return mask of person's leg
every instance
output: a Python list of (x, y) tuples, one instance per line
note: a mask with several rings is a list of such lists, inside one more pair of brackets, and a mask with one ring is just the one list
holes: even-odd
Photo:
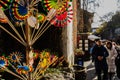
[(95, 68), (98, 80), (102, 80), (101, 77), (101, 70), (102, 72), (101, 64), (97, 62), (95, 62)]
[(96, 72), (98, 80), (102, 80), (101, 77), (101, 69), (97, 67), (96, 70)]
[(117, 67), (116, 70), (117, 76), (120, 80), (120, 67)]
[(105, 68), (104, 66), (103, 71), (103, 80), (108, 80), (108, 68), (107, 67)]
[(98, 80), (101, 80), (101, 73), (97, 73), (97, 76)]
[(114, 80), (115, 74), (115, 72), (112, 72), (111, 77), (112, 75), (112, 80)]
[(109, 80), (112, 80), (112, 73), (111, 72), (107, 73), (109, 74), (108, 78), (109, 76)]

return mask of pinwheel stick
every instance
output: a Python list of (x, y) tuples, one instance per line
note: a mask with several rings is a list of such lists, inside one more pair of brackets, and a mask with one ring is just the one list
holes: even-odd
[[(45, 19), (41, 25), (35, 35), (35, 27), (34, 29), (31, 36), (31, 41), (35, 38), (43, 26), (46, 21), (46, 17)], [(36, 24), (36, 26), (37, 26), (37, 25)]]
[[(50, 24), (47, 26), (47, 24), (50, 22), (47, 23), (42, 29), (39, 33), (36, 38), (33, 39), (33, 41), (32, 41), (32, 46), (39, 38), (52, 25)], [(47, 27), (46, 26), (47, 26)]]
[[(48, 14), (45, 20), (38, 30), (31, 42), (31, 45), (33, 45), (40, 36), (52, 25), (50, 23), (48, 26), (48, 24), (55, 15), (56, 14), (56, 10), (55, 9), (51, 9)], [(46, 21), (47, 19), (48, 21), (44, 26), (44, 24)], [(47, 26), (47, 27), (46, 28), (46, 26)]]
[[(8, 62), (12, 67), (14, 70), (17, 70), (15, 66), (8, 61)], [(26, 80), (27, 80), (27, 78), (21, 74), (20, 75)]]
[(10, 32), (2, 26), (0, 25), (1, 30), (2, 29), (14, 38), (23, 45), (26, 46), (25, 42), (24, 44), (21, 40), (18, 40), (20, 39), (15, 36)]
[(39, 68), (37, 73), (35, 75), (33, 80), (38, 78), (39, 80), (41, 78), (41, 74), (52, 64), (59, 58), (57, 58), (55, 59), (45, 67), (43, 69)]
[(29, 62), (29, 53), (31, 48), (30, 43), (30, 34), (31, 36), (30, 28), (27, 22), (26, 23), (25, 33), (26, 31), (25, 35), (26, 33), (26, 44), (27, 42), (26, 51), (26, 63), (28, 66)]
[(23, 26), (21, 26), (22, 31), (24, 38), (25, 39), (26, 39), (25, 32), (23, 28)]
[(40, 0), (32, 0), (29, 6), (31, 7), (36, 5)]
[(33, 73), (33, 77), (35, 77), (36, 72), (37, 72), (40, 67), (40, 65), (39, 67), (40, 63), (41, 59), (40, 59), (34, 72)]
[(21, 40), (25, 43), (24, 39), (23, 39), (19, 33), (13, 25), (9, 20), (6, 15), (5, 15), (9, 25), (10, 25), (10, 26), (14, 31)]
[(7, 68), (5, 66), (5, 71), (21, 79), (21, 80), (25, 80), (25, 79), (18, 75), (13, 72)]
[[(1, 14), (4, 15), (7, 20), (7, 21), (11, 28), (16, 34), (19, 38), (18, 38), (14, 36), (14, 38), (20, 42), (22, 44), (25, 46), (26, 46), (26, 44), (24, 40), (21, 36), (13, 25), (5, 14), (0, 8), (1, 12)], [(13, 34), (9, 32), (8, 30), (1, 26), (0, 28), (1, 28), (5, 31), (7, 31), (7, 33), (11, 35), (13, 38)], [(20, 39), (21, 40), (19, 40), (19, 39)]]

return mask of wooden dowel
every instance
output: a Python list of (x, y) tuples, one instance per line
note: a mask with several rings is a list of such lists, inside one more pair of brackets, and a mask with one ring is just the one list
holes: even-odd
[(1, 30), (2, 29), (14, 38), (23, 45), (26, 46), (26, 44), (19, 40), (20, 39), (15, 36), (2, 26), (0, 25)]

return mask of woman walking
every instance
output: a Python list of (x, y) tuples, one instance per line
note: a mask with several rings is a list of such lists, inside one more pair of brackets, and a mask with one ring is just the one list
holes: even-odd
[(113, 43), (109, 41), (109, 42), (106, 43), (106, 46), (105, 46), (109, 54), (108, 58), (107, 56), (108, 69), (108, 74), (109, 80), (113, 80), (112, 79), (116, 71), (115, 59), (117, 55), (117, 52), (115, 48), (112, 44)]
[(117, 53), (118, 53), (116, 58), (115, 59), (116, 70), (117, 78), (119, 78), (118, 80), (120, 80), (120, 49), (120, 45), (116, 45), (115, 43), (115, 47), (117, 51)]

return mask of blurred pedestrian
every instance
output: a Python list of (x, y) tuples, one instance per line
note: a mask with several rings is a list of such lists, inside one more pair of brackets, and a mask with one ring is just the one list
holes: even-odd
[(116, 48), (117, 52), (118, 53), (116, 58), (115, 59), (116, 71), (117, 76), (120, 80), (120, 46), (118, 45), (114, 48)]
[(94, 62), (94, 58), (92, 52), (95, 45), (96, 44), (93, 44), (90, 49), (90, 53), (92, 60), (92, 62)]
[[(98, 80), (108, 80), (108, 65), (106, 59), (107, 56), (108, 58), (108, 54), (109, 55), (107, 50), (102, 44), (100, 40), (101, 39), (96, 39), (95, 42), (96, 43), (92, 51), (93, 56), (95, 60), (94, 59), (95, 63), (95, 68), (98, 79)], [(103, 79), (101, 77), (102, 71), (103, 73)]]
[(105, 46), (109, 54), (109, 56), (107, 58), (108, 68), (109, 80), (113, 80), (112, 79), (115, 74), (116, 70), (115, 59), (117, 55), (117, 52), (115, 48), (112, 43), (113, 42), (108, 41)]

